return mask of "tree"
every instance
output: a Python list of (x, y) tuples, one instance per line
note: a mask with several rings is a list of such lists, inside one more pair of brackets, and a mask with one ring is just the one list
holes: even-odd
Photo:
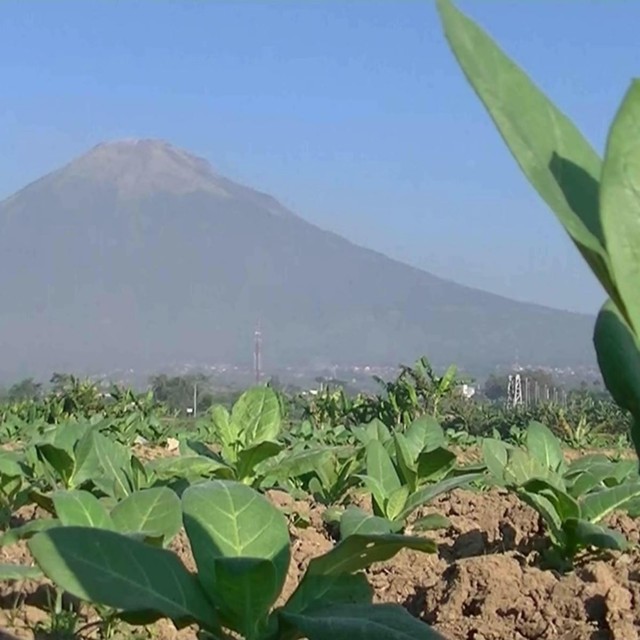
[(194, 389), (197, 395), (197, 404), (198, 412), (206, 411), (211, 406), (213, 398), (209, 389), (210, 384), (208, 376), (201, 374), (191, 374), (183, 376), (168, 376), (164, 373), (150, 377), (150, 384), (155, 400), (167, 406), (170, 410), (185, 413), (187, 409), (193, 407)]
[(11, 402), (16, 402), (28, 400), (36, 400), (41, 397), (42, 385), (34, 381), (33, 378), (27, 378), (11, 386), (7, 393), (7, 399)]
[(495, 374), (491, 374), (486, 381), (483, 387), (483, 393), (489, 400), (496, 401), (506, 399), (508, 386), (508, 376), (505, 375), (499, 376)]

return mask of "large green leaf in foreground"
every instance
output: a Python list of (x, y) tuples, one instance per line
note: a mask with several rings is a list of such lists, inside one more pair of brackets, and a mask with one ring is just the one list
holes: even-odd
[(438, 6), (447, 39), (467, 79), (481, 100), (523, 172), (540, 195), (554, 212), (610, 296), (618, 303), (620, 299), (616, 289), (599, 217), (598, 194), (601, 165), (600, 158), (575, 126), (534, 84), (529, 78), (495, 43), (484, 31), (465, 16), (448, 0), (438, 0)]
[(614, 279), (624, 303), (624, 308), (618, 307), (624, 312), (636, 335), (640, 335), (640, 296), (637, 291), (640, 280), (640, 81), (634, 80), (628, 91), (610, 129), (602, 171), (600, 194), (600, 217)]
[(372, 606), (363, 604), (333, 606), (316, 610), (303, 614), (282, 612), (280, 616), (286, 624), (292, 627), (309, 640), (391, 640), (444, 640), (444, 637), (421, 621), (413, 617), (399, 605), (387, 604)]
[(72, 595), (92, 603), (104, 605), (125, 611), (154, 611), (178, 621), (194, 620), (209, 629), (217, 629), (217, 622), (213, 607), (208, 601), (196, 577), (189, 573), (174, 553), (147, 545), (115, 532), (87, 527), (60, 527), (36, 534), (27, 544), (39, 566), (48, 578)]
[(284, 515), (263, 496), (247, 486), (236, 482), (217, 480), (195, 485), (187, 489), (182, 497), (184, 523), (198, 569), (199, 579), (209, 595), (218, 605), (226, 623), (245, 635), (251, 635), (279, 596), (285, 582), (290, 556), (288, 527)]

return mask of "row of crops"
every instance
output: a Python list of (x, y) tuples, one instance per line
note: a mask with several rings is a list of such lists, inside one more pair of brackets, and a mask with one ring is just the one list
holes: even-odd
[[(640, 486), (636, 461), (593, 454), (567, 462), (562, 444), (544, 424), (530, 423), (520, 445), (486, 437), (471, 451), (460, 450), (433, 416), (420, 416), (406, 426), (391, 429), (378, 419), (352, 427), (326, 427), (307, 433), (308, 422), (293, 428), (283, 420), (281, 397), (267, 386), (247, 390), (230, 410), (219, 405), (171, 443), (178, 450), (151, 457), (157, 446), (132, 447), (140, 432), (149, 435), (154, 418), (143, 418), (133, 404), (131, 415), (103, 416), (27, 423), (10, 447), (6, 444), (0, 455), (0, 486), (4, 526), (0, 546), (6, 548), (26, 541), (33, 564), (1, 566), (2, 579), (49, 579), (56, 587), (60, 603), (64, 592), (94, 605), (99, 629), (112, 629), (117, 624), (148, 624), (164, 616), (180, 627), (193, 624), (217, 638), (240, 636), (253, 639), (350, 637), (365, 638), (440, 637), (397, 604), (371, 604), (372, 591), (363, 572), (370, 564), (386, 562), (404, 547), (429, 554), (438, 551), (428, 532), (449, 525), (433, 504), (439, 496), (461, 487), (480, 492), (496, 487), (513, 493), (539, 513), (549, 542), (539, 561), (558, 570), (568, 570), (582, 550), (627, 549), (625, 538), (602, 523), (615, 509), (640, 514)], [(312, 560), (289, 600), (274, 609), (283, 588), (291, 556), (288, 522), (297, 515), (278, 509), (264, 494), (269, 490), (284, 491), (297, 498), (305, 497), (324, 507), (323, 519), (336, 544), (328, 553)], [(177, 535), (187, 535), (197, 571), (189, 571), (170, 547)], [(17, 516), (36, 506), (37, 515), (22, 523)]]
[[(186, 427), (155, 413), (152, 400), (124, 394), (107, 409), (99, 402), (91, 411), (56, 397), (44, 409), (36, 404), (6, 410), (0, 425), (0, 495), (3, 520), (0, 548), (26, 544), (30, 562), (0, 566), (2, 580), (49, 580), (57, 593), (54, 615), (61, 612), (66, 594), (90, 604), (105, 638), (119, 624), (146, 626), (165, 617), (181, 628), (192, 624), (212, 639), (244, 637), (249, 640), (439, 638), (438, 634), (399, 605), (375, 603), (366, 571), (372, 564), (385, 563), (403, 549), (426, 554), (438, 552), (433, 531), (448, 527), (437, 500), (452, 490), (507, 492), (537, 512), (546, 540), (538, 562), (559, 572), (571, 571), (581, 554), (628, 550), (628, 540), (610, 525), (613, 512), (640, 515), (640, 483), (637, 460), (598, 454), (567, 456), (566, 444), (581, 441), (524, 413), (516, 431), (456, 429), (446, 402), (451, 377), (429, 378), (426, 391), (411, 383), (408, 372), (400, 385), (388, 386), (384, 395), (355, 401), (329, 395), (307, 408), (308, 421), (282, 420), (289, 407), (270, 387), (257, 387), (244, 393), (230, 411), (218, 405), (204, 418)], [(556, 213), (610, 297), (598, 316), (594, 340), (603, 376), (617, 403), (633, 415), (632, 440), (640, 451), (638, 259), (632, 248), (638, 237), (637, 187), (625, 168), (638, 161), (637, 123), (640, 119), (640, 85), (633, 85), (614, 124), (603, 164), (573, 126), (499, 50), (489, 38), (445, 0), (437, 0), (447, 37), (464, 71), (497, 124), (524, 172)], [(334, 543), (329, 551), (311, 560), (290, 596), (281, 599), (291, 561), (290, 523), (298, 515), (277, 507), (266, 492), (276, 490), (323, 505), (323, 519)], [(187, 539), (193, 563), (186, 563), (173, 544), (181, 537)], [(172, 454), (149, 456), (157, 441), (171, 444)]]

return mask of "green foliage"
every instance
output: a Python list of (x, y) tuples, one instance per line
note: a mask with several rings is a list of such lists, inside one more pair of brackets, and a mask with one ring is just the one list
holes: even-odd
[(533, 422), (526, 431), (526, 448), (519, 448), (508, 445), (499, 440), (487, 439), (483, 443), (484, 460), (496, 484), (512, 489), (526, 503), (536, 510), (545, 522), (556, 555), (563, 563), (570, 562), (580, 550), (590, 547), (622, 550), (628, 545), (622, 535), (600, 524), (601, 520), (613, 511), (633, 504), (640, 495), (640, 482), (636, 479), (629, 481), (630, 476), (637, 474), (637, 463), (627, 461), (612, 462), (604, 456), (587, 457), (567, 466), (559, 442), (545, 426)]
[(637, 287), (640, 270), (640, 191), (637, 183), (640, 164), (640, 146), (637, 141), (640, 116), (640, 81), (633, 81), (610, 128), (603, 162), (576, 128), (482, 30), (457, 10), (449, 0), (437, 0), (448, 41), (467, 78), (486, 108), (524, 174), (556, 215), (609, 297), (600, 311), (594, 333), (594, 341), (601, 371), (607, 387), (619, 405), (633, 415), (632, 437), (636, 450), (640, 455), (640, 298)]
[[(406, 527), (409, 516), (416, 510), (443, 493), (462, 486), (480, 478), (482, 474), (474, 473), (455, 475), (456, 456), (444, 447), (445, 436), (439, 424), (432, 419), (422, 418), (413, 422), (404, 433), (397, 433), (392, 436), (384, 431), (372, 432), (369, 427), (363, 432), (365, 440), (365, 473), (359, 476), (372, 497), (374, 521), (362, 510), (352, 508), (343, 517), (341, 524), (341, 534), (346, 537), (366, 525), (366, 531), (371, 531), (374, 524), (380, 527), (379, 531), (400, 531)], [(447, 523), (431, 518), (417, 523), (418, 528), (425, 528), (429, 525)]]
[(274, 390), (268, 387), (255, 387), (243, 393), (238, 399), (230, 412), (221, 405), (213, 406), (207, 419), (199, 423), (201, 436), (212, 443), (218, 449), (219, 453), (202, 442), (186, 440), (181, 444), (181, 452), (208, 458), (218, 465), (215, 469), (211, 466), (211, 472), (218, 477), (237, 480), (252, 485), (259, 485), (268, 469), (267, 464), (275, 458), (282, 450), (284, 445), (279, 439), (282, 423), (279, 397)]
[(341, 637), (351, 634), (371, 639), (420, 638), (437, 638), (441, 636), (413, 618), (402, 607), (371, 604), (372, 594), (361, 571), (376, 562), (387, 560), (404, 548), (433, 552), (436, 546), (429, 540), (395, 535), (352, 535), (323, 556), (313, 559), (288, 603), (274, 610), (273, 606), (284, 584), (290, 556), (289, 537), (285, 518), (271, 503), (246, 485), (232, 481), (215, 480), (188, 488), (182, 496), (182, 515), (196, 563), (196, 573), (190, 573), (173, 552), (148, 545), (115, 531), (78, 526), (58, 527), (37, 534), (27, 544), (43, 573), (59, 587), (84, 600), (117, 609), (126, 621), (145, 623), (163, 616), (170, 618), (179, 626), (195, 623), (216, 638), (224, 638), (229, 630), (251, 640), (292, 640), (305, 635), (311, 639), (324, 637), (329, 630)]
[(304, 417), (311, 420), (315, 425), (330, 424), (356, 425), (365, 424), (377, 419), (390, 426), (406, 426), (422, 415), (438, 416), (442, 402), (455, 398), (458, 381), (456, 366), (450, 366), (441, 377), (436, 373), (426, 357), (422, 357), (411, 367), (400, 364), (400, 372), (394, 380), (386, 381), (378, 377), (373, 377), (383, 392), (374, 396), (359, 394), (354, 397), (349, 397), (342, 387), (334, 388), (329, 385), (322, 387), (319, 392), (308, 404), (304, 413)]

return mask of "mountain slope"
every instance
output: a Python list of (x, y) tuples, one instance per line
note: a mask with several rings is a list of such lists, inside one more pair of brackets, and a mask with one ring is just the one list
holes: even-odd
[(355, 245), (304, 221), (270, 197), (217, 175), (207, 162), (157, 140), (134, 140), (102, 144), (62, 168), (38, 180), (0, 204), (0, 295), (5, 303), (0, 311), (0, 337), (4, 368), (27, 364), (34, 368), (71, 368), (91, 366), (152, 366), (171, 361), (250, 362), (254, 324), (262, 323), (266, 364), (396, 362), (410, 360), (425, 352), (436, 362), (456, 361), (471, 366), (511, 362), (517, 352), (522, 361), (537, 364), (582, 364), (594, 361), (590, 342), (593, 318), (521, 303), (455, 284)]

